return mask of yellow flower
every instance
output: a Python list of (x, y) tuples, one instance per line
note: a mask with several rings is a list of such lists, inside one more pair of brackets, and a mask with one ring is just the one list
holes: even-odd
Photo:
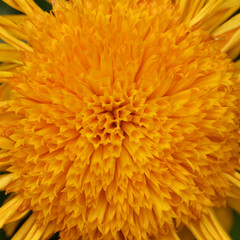
[[(213, 209), (225, 206), (226, 202), (239, 211), (240, 192), (239, 153), (239, 106), (240, 86), (239, 71), (233, 61), (240, 53), (240, 14), (230, 18), (240, 7), (240, 0), (69, 0), (52, 0), (53, 11), (49, 13), (42, 11), (33, 0), (3, 0), (25, 15), (0, 16), (0, 36), (4, 42), (0, 44), (0, 82), (4, 83), (0, 90), (0, 166), (3, 173), (0, 177), (0, 188), (11, 194), (0, 210), (0, 227), (23, 218), (31, 209), (33, 213), (13, 236), (12, 240), (45, 240), (58, 231), (62, 240), (94, 239), (135, 239), (178, 240), (180, 235), (179, 224), (184, 225), (200, 240), (226, 240), (230, 238), (218, 221)], [(10, 85), (11, 93), (7, 90)]]

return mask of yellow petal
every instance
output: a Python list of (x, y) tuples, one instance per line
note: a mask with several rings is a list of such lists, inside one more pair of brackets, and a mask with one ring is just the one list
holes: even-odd
[(4, 15), (4, 18), (7, 19), (16, 24), (21, 23), (28, 18), (26, 15), (20, 14), (12, 14), (10, 15)]
[(10, 140), (6, 138), (2, 137), (0, 137), (0, 148), (5, 149), (11, 149), (13, 146), (13, 142)]
[(8, 31), (1, 27), (0, 28), (0, 35), (1, 39), (8, 43), (14, 47), (18, 50), (28, 51), (32, 52), (32, 48), (27, 44), (20, 40), (16, 38), (12, 35), (7, 32)]
[(162, 240), (180, 240), (180, 239), (174, 230), (173, 231), (169, 231), (171, 232), (166, 236), (162, 236), (161, 239)]
[(19, 26), (10, 20), (5, 17), (1, 16), (0, 17), (0, 26), (2, 26), (4, 28), (16, 37), (20, 39), (27, 40), (27, 36), (24, 32), (20, 30)]
[(213, 34), (215, 37), (217, 41), (218, 39), (220, 43), (222, 48), (222, 51), (227, 53), (232, 59), (236, 58), (239, 55), (240, 51), (240, 14), (237, 14), (237, 15), (230, 19), (221, 26), (214, 31)]
[(37, 218), (33, 215), (32, 214), (20, 228), (17, 232), (12, 238), (11, 240), (24, 240), (26, 235), (27, 235), (27, 233), (31, 230), (35, 223), (36, 219)]
[(199, 12), (199, 13), (194, 16), (190, 22), (190, 26), (199, 25), (201, 23), (213, 14), (218, 7), (225, 1), (223, 0), (209, 0)]
[[(9, 100), (11, 98), (10, 89), (9, 85), (7, 84), (3, 84), (1, 85), (0, 86), (0, 100), (2, 101)], [(0, 114), (0, 118), (1, 120), (1, 116)]]
[(1, 43), (0, 44), (0, 62), (9, 62), (21, 64), (20, 58), (19, 51), (18, 51), (13, 47), (7, 44)]
[(41, 8), (32, 0), (2, 0), (10, 6), (18, 10), (27, 14), (28, 15), (37, 14), (35, 13), (41, 12)]
[(19, 220), (15, 221), (5, 225), (3, 228), (5, 233), (7, 237), (11, 237), (17, 228), (21, 221), (22, 220)]
[(10, 200), (6, 203), (0, 208), (0, 227), (2, 228), (4, 225), (5, 224), (9, 222), (9, 220), (15, 213), (21, 205), (23, 201), (21, 197), (20, 196), (16, 196)]
[(230, 240), (230, 238), (228, 235), (217, 220), (215, 215), (212, 210), (210, 210), (208, 215), (203, 215), (200, 220), (195, 222), (193, 221), (188, 224), (188, 227), (192, 232), (198, 240), (217, 240), (215, 239), (222, 240)]
[(202, 8), (206, 2), (206, 0), (177, 0), (176, 3), (178, 6), (180, 12), (182, 16), (182, 21), (183, 19), (186, 23), (187, 22), (193, 18), (193, 17), (197, 15)]
[(220, 7), (215, 8), (212, 13), (206, 20), (202, 22), (201, 27), (202, 28), (207, 31), (210, 32), (214, 31), (216, 29), (230, 17), (240, 8), (240, 1), (238, 0), (225, 0), (218, 6)]
[(48, 224), (47, 228), (45, 229), (44, 234), (43, 234), (41, 239), (44, 240), (48, 239), (53, 235), (55, 231), (55, 227), (53, 223), (49, 223), (51, 224)]
[(240, 173), (239, 173), (235, 171), (233, 175), (232, 173), (232, 175), (228, 173), (224, 173), (224, 174), (231, 183), (232, 183), (239, 188), (240, 188)]
[[(0, 72), (16, 72), (16, 69), (20, 66), (22, 65), (15, 63), (10, 63), (6, 62), (1, 64), (0, 65)], [(1, 81), (2, 83), (2, 78)]]
[(1, 191), (5, 190), (6, 186), (10, 183), (12, 179), (14, 174), (2, 174), (4, 175), (0, 175), (0, 189)]
[(219, 220), (219, 222), (225, 230), (227, 232), (229, 232), (231, 230), (233, 222), (233, 215), (232, 210), (228, 205), (227, 207), (215, 208), (214, 211), (218, 220)]

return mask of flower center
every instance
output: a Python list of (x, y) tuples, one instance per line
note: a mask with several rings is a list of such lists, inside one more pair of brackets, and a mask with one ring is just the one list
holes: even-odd
[(121, 89), (114, 89), (112, 94), (106, 91), (102, 96), (93, 95), (93, 96), (84, 99), (85, 105), (81, 114), (82, 127), (80, 131), (81, 136), (85, 136), (94, 146), (96, 150), (101, 145), (102, 145), (112, 149), (111, 151), (115, 157), (119, 157), (121, 152), (122, 143), (126, 137), (129, 138), (130, 142), (143, 137), (143, 127), (147, 132), (148, 123), (153, 121), (152, 116), (157, 114), (155, 113), (150, 114), (150, 106), (151, 101), (148, 101), (146, 97), (142, 97), (140, 93), (135, 89), (129, 89), (129, 91), (125, 91)]

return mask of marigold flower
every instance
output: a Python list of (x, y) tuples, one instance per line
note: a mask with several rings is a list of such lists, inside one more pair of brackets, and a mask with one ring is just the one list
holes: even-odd
[(226, 240), (230, 238), (218, 221), (214, 210), (227, 204), (239, 211), (240, 192), (239, 153), (239, 115), (240, 77), (237, 65), (232, 62), (240, 53), (240, 14), (231, 17), (240, 7), (240, 2), (235, 0), (74, 0), (52, 0), (53, 10), (50, 14), (40, 9), (33, 0), (3, 0), (25, 15), (0, 16), (0, 37), (5, 42), (0, 44), (0, 80), (1, 84), (0, 121), (0, 166), (3, 173), (0, 177), (0, 188), (12, 194), (0, 209), (0, 227), (23, 218), (31, 209), (33, 213), (13, 236), (12, 240), (48, 240), (55, 232), (60, 231), (60, 238), (64, 240), (91, 239), (145, 239), (180, 240), (178, 226), (182, 224), (190, 230), (198, 240)]

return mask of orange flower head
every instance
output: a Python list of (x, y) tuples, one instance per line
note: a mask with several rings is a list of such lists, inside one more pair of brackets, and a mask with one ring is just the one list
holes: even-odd
[(198, 27), (203, 21), (189, 23), (184, 21), (178, 5), (166, 0), (133, 1), (127, 0), (99, 0), (53, 1), (53, 11), (49, 14), (38, 9), (30, 0), (26, 0), (25, 8), (28, 16), (18, 25), (19, 31), (24, 32), (27, 43), (15, 39), (12, 44), (19, 49), (17, 58), (20, 63), (7, 78), (12, 91), (12, 99), (2, 104), (1, 116), (5, 116), (2, 126), (10, 130), (0, 140), (3, 166), (7, 166), (10, 173), (5, 178), (7, 192), (14, 192), (17, 196), (5, 204), (13, 211), (3, 220), (2, 225), (33, 209), (31, 221), (36, 222), (38, 231), (28, 239), (45, 239), (54, 232), (60, 231), (61, 239), (139, 239), (178, 239), (175, 228), (183, 223), (201, 240), (210, 239), (199, 226), (206, 224), (213, 227), (213, 239), (228, 239), (220, 226), (215, 227), (215, 216), (210, 208), (226, 205), (226, 196), (240, 195), (233, 184), (240, 186), (240, 174), (234, 171), (239, 168), (239, 132), (239, 75), (230, 59), (221, 50), (224, 43)]

